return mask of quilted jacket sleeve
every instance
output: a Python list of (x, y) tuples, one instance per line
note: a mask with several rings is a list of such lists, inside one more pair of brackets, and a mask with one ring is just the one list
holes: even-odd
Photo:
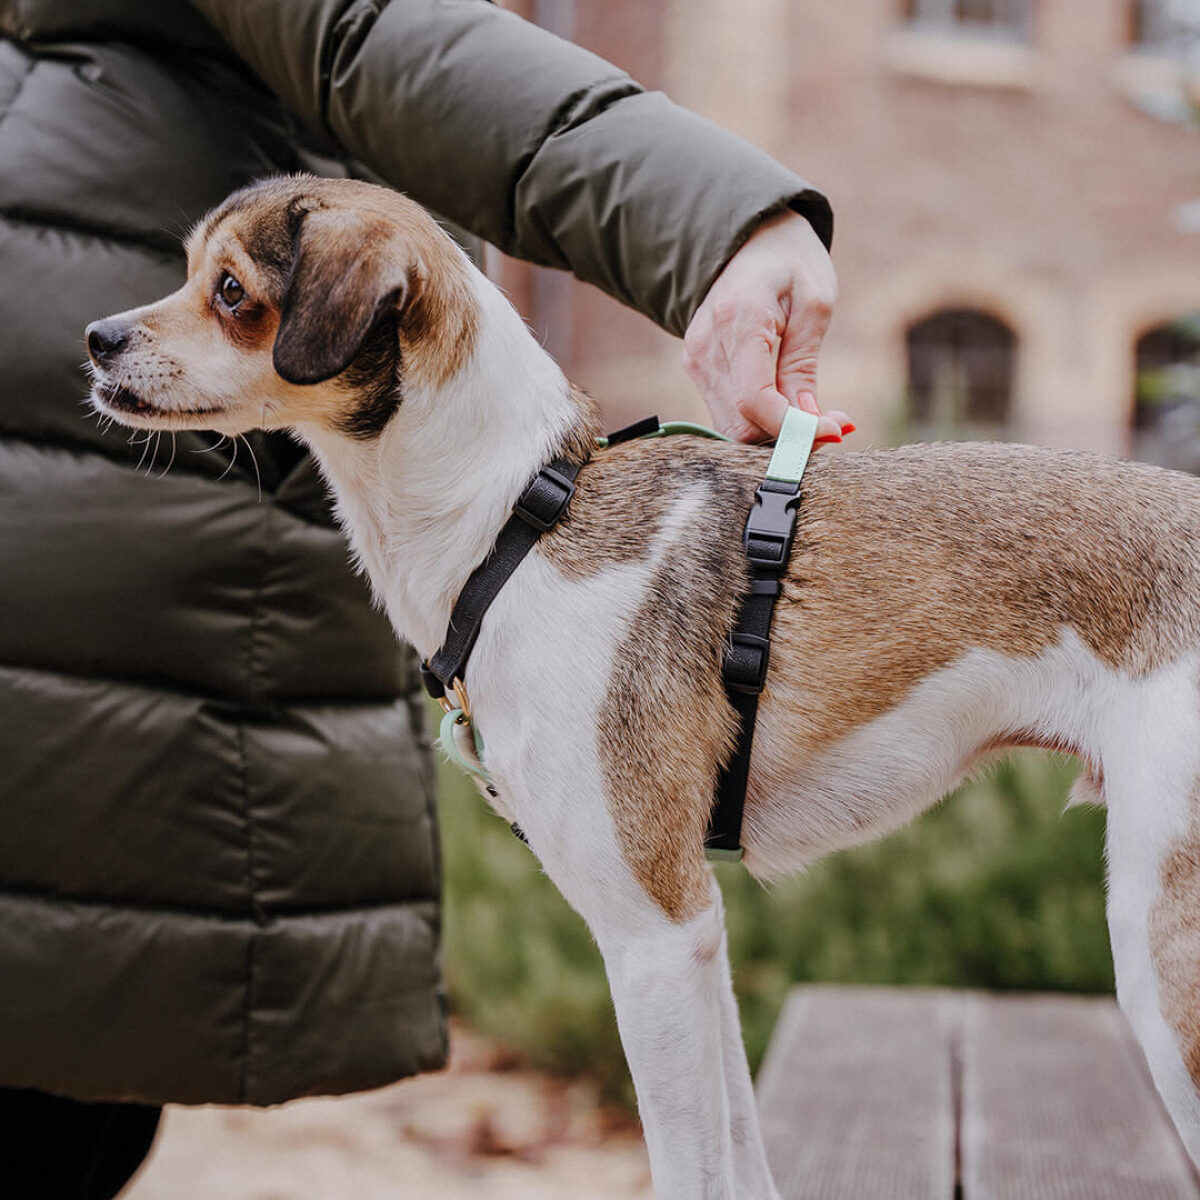
[(352, 156), (421, 203), (515, 256), (571, 271), (680, 335), (718, 272), (764, 215), (790, 205), (808, 218), (827, 245), (833, 228), (827, 200), (796, 175), (741, 139), (643, 89), (618, 68), (482, 0), (192, 0), (257, 75), (313, 126), (330, 135)]

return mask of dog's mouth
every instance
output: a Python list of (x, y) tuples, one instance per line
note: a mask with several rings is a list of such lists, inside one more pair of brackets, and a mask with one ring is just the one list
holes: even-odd
[(155, 406), (124, 386), (97, 383), (95, 387), (96, 394), (106, 407), (112, 410), (138, 416), (185, 417), (198, 417), (216, 415), (223, 410), (217, 407), (202, 407), (187, 409), (165, 409)]

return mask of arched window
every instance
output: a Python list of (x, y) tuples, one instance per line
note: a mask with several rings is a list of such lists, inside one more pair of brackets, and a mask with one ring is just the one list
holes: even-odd
[(1200, 473), (1200, 311), (1150, 329), (1136, 343), (1134, 382), (1134, 455), (1139, 458), (1177, 469)]
[(1193, 58), (1200, 46), (1200, 2), (1196, 0), (1131, 0), (1129, 11), (1129, 39), (1132, 45), (1143, 51), (1170, 55), (1183, 59)]
[(910, 25), (933, 32), (946, 31), (964, 32), (1020, 39), (1027, 38), (1030, 24), (1030, 0), (904, 0), (904, 13)]
[(1005, 437), (1009, 429), (1017, 340), (1016, 335), (1006, 324), (983, 311), (968, 309), (945, 309), (912, 325), (907, 332), (909, 435), (921, 439), (995, 439)]

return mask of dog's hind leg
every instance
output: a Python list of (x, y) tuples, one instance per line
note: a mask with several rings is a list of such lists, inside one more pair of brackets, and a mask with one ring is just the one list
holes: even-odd
[(1193, 1160), (1200, 1164), (1200, 813), (1200, 699), (1194, 662), (1185, 671), (1166, 669), (1156, 679), (1132, 684), (1130, 702), (1108, 741), (1112, 749), (1104, 757), (1104, 794), (1108, 809), (1107, 852), (1109, 879), (1108, 914), (1119, 1001), (1142, 1047), (1158, 1089)]

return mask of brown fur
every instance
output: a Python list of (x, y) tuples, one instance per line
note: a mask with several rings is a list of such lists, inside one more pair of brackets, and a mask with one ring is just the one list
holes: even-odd
[[(747, 814), (791, 766), (896, 706), (915, 684), (977, 646), (1008, 655), (1038, 655), (1071, 626), (1103, 661), (1139, 675), (1168, 659), (1200, 624), (1200, 482), (1153, 468), (1073, 452), (999, 446), (917, 446), (871, 453), (817, 455), (806, 474), (795, 546), (773, 628), (772, 666), (762, 701)], [(542, 551), (572, 578), (646, 556), (673, 500), (688, 486), (705, 489), (703, 514), (656, 576), (649, 601), (635, 618), (602, 714), (604, 764), (618, 834), (635, 874), (665, 913), (682, 920), (706, 903), (700, 848), (718, 765), (729, 751), (731, 716), (720, 687), (719, 658), (745, 577), (739, 534), (768, 455), (764, 451), (681, 437), (631, 443), (603, 452), (582, 472), (568, 521), (542, 543)]]
[[(232, 271), (247, 288), (246, 308), (265, 315), (256, 322), (260, 344), (275, 344), (287, 335), (296, 382), (315, 383), (349, 368), (381, 321), (388, 321), (387, 297), (396, 294), (394, 332), (405, 379), (428, 387), (440, 387), (466, 364), (477, 336), (478, 316), (460, 253), (423, 209), (393, 192), (353, 181), (298, 177), (270, 180), (232, 194), (188, 240), (189, 278), (210, 296), (223, 269)], [(378, 433), (377, 426), (351, 410), (330, 415), (354, 434), (356, 424)], [(383, 362), (375, 339), (372, 411), (379, 413)], [(233, 339), (243, 342), (247, 323), (212, 306)], [(367, 385), (361, 370), (344, 388), (349, 407)]]
[(633, 619), (629, 636), (616, 652), (616, 667), (600, 717), (601, 758), (612, 814), (624, 856), (646, 891), (672, 920), (686, 920), (709, 903), (703, 844), (715, 776), (733, 746), (734, 721), (720, 684), (721, 651), (746, 574), (739, 535), (752, 494), (754, 465), (767, 460), (763, 451), (744, 448), (718, 456), (695, 438), (676, 437), (665, 440), (630, 442), (599, 453), (581, 473), (567, 521), (541, 540), (541, 551), (571, 578), (582, 578), (608, 566), (645, 558), (683, 484), (703, 489), (703, 511), (711, 517), (688, 532), (685, 552), (670, 554), (655, 571), (648, 597)]
[(1164, 857), (1161, 869), (1161, 891), (1151, 908), (1149, 919), (1150, 947), (1159, 983), (1161, 1013), (1177, 1035), (1184, 1062), (1195, 1085), (1200, 1089), (1200, 1009), (1196, 1006), (1200, 992), (1200, 786), (1199, 782), (1193, 789), (1191, 798), (1192, 828), (1188, 835), (1176, 842)]
[(912, 686), (976, 646), (1008, 655), (1039, 655), (1070, 626), (1101, 660), (1139, 675), (1164, 662), (1194, 635), (1200, 618), (1200, 482), (1178, 474), (1069, 451), (986, 445), (982, 446), (913, 446), (890, 452), (838, 455), (817, 459), (806, 477), (800, 529), (775, 627), (776, 661), (790, 666), (771, 675), (769, 695), (787, 715), (787, 754), (793, 761), (895, 707)]

